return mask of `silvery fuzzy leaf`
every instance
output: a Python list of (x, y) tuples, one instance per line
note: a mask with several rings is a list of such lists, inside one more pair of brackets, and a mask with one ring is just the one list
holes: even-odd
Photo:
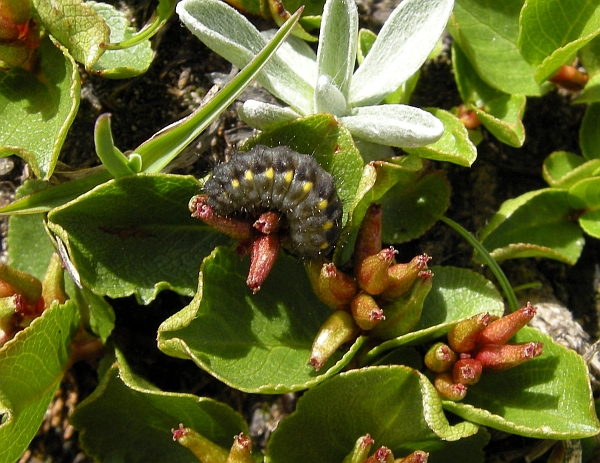
[(329, 113), (338, 116), (343, 116), (347, 114), (347, 102), (345, 97), (338, 87), (335, 84), (330, 76), (326, 75), (321, 75), (319, 77), (315, 91), (315, 112)]
[(289, 107), (283, 107), (255, 100), (247, 100), (242, 106), (238, 108), (238, 114), (240, 118), (250, 126), (260, 130), (267, 130), (275, 127), (283, 123), (289, 122), (301, 116)]
[(404, 0), (394, 11), (387, 20), (367, 56), (352, 78), (350, 90), (349, 103), (356, 106), (364, 106), (378, 103), (386, 96), (394, 91), (422, 66), (444, 30), (455, 0)]
[[(223, 2), (216, 0), (183, 0), (177, 6), (176, 10), (182, 22), (207, 46), (239, 68), (243, 67), (258, 54), (268, 41), (245, 17)], [(311, 114), (313, 105), (314, 83), (310, 84), (304, 80), (305, 69), (301, 75), (295, 70), (296, 66), (291, 66), (287, 63), (294, 62), (294, 58), (281, 59), (280, 49), (276, 56), (267, 64), (257, 80), (274, 95), (284, 101), (303, 114)]]
[(333, 82), (346, 99), (355, 65), (358, 39), (358, 13), (356, 4), (354, 0), (327, 0), (324, 6), (320, 31), (320, 36), (317, 53), (318, 76), (325, 75), (331, 76)]
[(347, 128), (355, 136), (376, 143), (403, 148), (410, 148), (422, 146), (435, 142), (443, 135), (444, 127), (441, 121), (426, 111), (407, 105), (382, 105), (356, 108), (350, 116), (340, 117), (339, 122)]

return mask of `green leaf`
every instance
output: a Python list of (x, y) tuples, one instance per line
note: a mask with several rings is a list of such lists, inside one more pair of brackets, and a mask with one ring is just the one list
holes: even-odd
[(33, 4), (41, 21), (48, 30), (61, 44), (67, 48), (74, 59), (89, 68), (96, 63), (104, 51), (101, 45), (109, 42), (110, 30), (102, 17), (95, 12), (93, 8), (80, 0), (62, 0), (51, 2), (43, 0), (33, 0)]
[(433, 226), (440, 216), (444, 214), (449, 205), (450, 189), (446, 176), (442, 171), (427, 171), (423, 170), (397, 183), (384, 194), (379, 200), (383, 205), (383, 229), (382, 238), (384, 242), (397, 244), (409, 241), (420, 236)]
[(596, 37), (579, 51), (579, 59), (582, 66), (586, 69), (589, 79), (583, 90), (573, 103), (590, 103), (600, 101), (600, 37)]
[(242, 417), (228, 406), (208, 398), (199, 397), (189, 394), (163, 392), (131, 372), (123, 356), (117, 351), (117, 361), (108, 370), (96, 390), (82, 403), (78, 406), (72, 418), (73, 425), (81, 431), (80, 441), (87, 454), (99, 461), (122, 461), (156, 463), (187, 463), (197, 460), (188, 449), (173, 442), (171, 430), (178, 427), (179, 423), (194, 430), (215, 443), (227, 449), (231, 447), (233, 436), (243, 432), (247, 435), (248, 428)]
[(464, 52), (482, 80), (486, 82), (491, 86), (506, 93), (535, 96), (543, 95), (549, 86), (541, 87), (534, 79), (536, 68), (523, 58), (517, 45), (519, 30), (519, 16), (524, 0), (505, 0), (499, 3), (495, 0), (457, 0), (448, 27), (452, 36)]
[[(8, 237), (8, 251), (9, 257), (8, 264), (15, 268), (26, 272), (42, 280), (50, 261), (51, 256), (55, 250), (45, 229), (42, 214), (13, 216), (9, 218)], [(42, 191), (49, 187), (48, 183), (37, 180), (28, 180), (17, 190), (16, 199), (38, 191)]]
[(585, 159), (589, 160), (594, 159), (600, 159), (600, 103), (589, 104), (584, 115), (579, 133), (580, 145), (582, 153)]
[[(107, 50), (94, 65), (90, 67), (90, 71), (103, 77), (119, 79), (134, 77), (147, 71), (152, 61), (153, 53), (149, 39), (129, 48), (117, 50)], [(99, 3), (92, 1), (87, 1), (86, 4), (91, 6), (106, 22), (110, 29), (110, 42), (114, 43), (124, 41), (133, 38), (137, 33), (136, 29), (129, 26), (129, 23), (123, 12), (119, 11), (114, 7), (105, 3)]]
[(523, 57), (530, 63), (538, 66), (535, 77), (540, 83), (552, 76), (559, 67), (571, 61), (578, 51), (600, 33), (600, 8), (597, 0), (572, 0), (567, 3), (560, 0), (528, 0), (523, 7), (520, 18), (520, 31), (518, 41), (518, 45)]
[(75, 62), (63, 48), (55, 46), (47, 37), (40, 44), (37, 50), (40, 58), (40, 74), (36, 76), (20, 68), (14, 68), (9, 71), (0, 71), (0, 112), (3, 116), (3, 122), (0, 126), (0, 156), (18, 155), (28, 163), (37, 177), (46, 179), (51, 176), (68, 130), (77, 112), (80, 92), (79, 76)]
[(470, 167), (477, 157), (477, 150), (469, 138), (468, 132), (464, 125), (453, 115), (450, 112), (435, 108), (427, 108), (428, 111), (444, 123), (444, 132), (441, 138), (434, 143), (418, 148), (404, 148), (406, 152), (419, 155), (421, 157), (434, 160), (450, 162), (467, 167)]
[(339, 372), (352, 358), (365, 339), (360, 337), (345, 355), (338, 351), (318, 373), (308, 363), (312, 344), (321, 325), (331, 315), (331, 309), (319, 301), (313, 293), (300, 261), (281, 254), (260, 291), (254, 295), (245, 283), (248, 270), (247, 260), (243, 262), (233, 251), (219, 247), (203, 262), (198, 285), (198, 292), (189, 306), (168, 319), (159, 327), (158, 344), (160, 349), (169, 355), (193, 360), (197, 365), (230, 386), (246, 392), (281, 393), (309, 388)]
[(551, 338), (531, 328), (523, 328), (515, 337), (516, 342), (541, 341), (544, 345), (542, 355), (511, 369), (494, 373), (484, 373), (476, 386), (469, 386), (467, 395), (463, 402), (444, 401), (444, 409), (470, 421), (514, 434), (545, 439), (577, 439), (598, 434), (600, 427), (595, 411), (585, 362), (576, 352), (553, 342)]
[(513, 95), (505, 93), (490, 86), (479, 76), (460, 47), (454, 42), (452, 48), (452, 60), (455, 77), (462, 100), (474, 110), (482, 123), (498, 140), (511, 146), (518, 147), (522, 146), (525, 138), (525, 132), (522, 120), (524, 113), (526, 101), (526, 97), (522, 95)]
[(455, 445), (441, 440), (454, 441), (475, 434), (478, 427), (466, 421), (450, 426), (443, 412), (441, 402), (431, 383), (417, 371), (407, 367), (394, 365), (360, 369), (343, 373), (306, 392), (298, 402), (296, 411), (281, 422), (269, 441), (266, 450), (266, 463), (322, 463), (341, 462), (352, 449), (357, 439), (368, 433), (375, 441), (377, 447), (383, 445), (391, 449), (396, 456), (405, 455), (416, 449), (432, 452), (429, 461), (464, 462), (480, 462), (481, 455), (477, 450), (485, 443), (486, 437), (471, 437), (472, 452), (466, 452), (458, 459), (445, 459), (443, 455)]
[(317, 160), (334, 178), (343, 207), (344, 214), (343, 225), (345, 225), (352, 211), (363, 167), (363, 161), (348, 131), (330, 114), (316, 114), (287, 123), (268, 131), (263, 132), (247, 142), (243, 149), (249, 149), (257, 144), (261, 144), (272, 147), (282, 145), (286, 145), (299, 152), (313, 155)]
[(45, 310), (42, 316), (34, 320), (30, 326), (17, 334), (13, 340), (4, 345), (0, 351), (0, 413), (1, 417), (0, 438), (3, 444), (0, 448), (0, 461), (7, 462), (17, 461), (37, 432), (46, 411), (58, 387), (69, 362), (70, 344), (79, 328), (79, 316), (74, 304), (68, 302), (63, 305), (56, 304)]
[(558, 151), (551, 154), (544, 160), (543, 169), (543, 177), (550, 186), (554, 188), (568, 189), (580, 180), (590, 177), (600, 168), (600, 159), (594, 159), (587, 161), (582, 157), (572, 153), (562, 151)]
[(425, 301), (420, 321), (413, 332), (385, 342), (374, 348), (363, 357), (361, 364), (369, 364), (386, 352), (401, 346), (419, 345), (435, 340), (447, 333), (456, 322), (480, 313), (486, 312), (496, 316), (502, 316), (504, 312), (504, 304), (502, 298), (493, 284), (482, 276), (470, 270), (453, 267), (434, 266), (430, 268), (434, 274), (433, 279), (433, 286)]
[(199, 185), (196, 179), (190, 176), (158, 174), (140, 174), (109, 181), (66, 205), (55, 209), (48, 215), (49, 227), (66, 245), (73, 263), (78, 270), (84, 285), (97, 294), (115, 298), (134, 294), (146, 304), (162, 289), (171, 289), (185, 295), (193, 295), (196, 288), (196, 275), (203, 257), (209, 254), (216, 245), (230, 241), (224, 236), (213, 231), (197, 219), (192, 218), (188, 209), (188, 203), (191, 197), (198, 193)]
[(493, 258), (499, 262), (506, 259), (528, 257), (546, 257), (573, 264), (577, 261), (582, 250), (584, 242), (581, 230), (573, 221), (571, 215), (573, 209), (569, 202), (569, 195), (567, 191), (549, 188), (530, 192), (513, 199), (505, 201), (500, 209), (488, 224), (480, 232), (480, 239), (485, 248), (489, 250)]
[(578, 218), (579, 223), (585, 232), (596, 238), (600, 237), (600, 177), (594, 177), (581, 180), (573, 185), (568, 191), (569, 197), (569, 202), (572, 208), (579, 210), (580, 214)]

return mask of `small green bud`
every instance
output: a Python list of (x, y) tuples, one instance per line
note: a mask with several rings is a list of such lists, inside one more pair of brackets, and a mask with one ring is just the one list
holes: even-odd
[(511, 368), (517, 366), (542, 354), (543, 352), (543, 343), (537, 342), (529, 342), (520, 344), (506, 344), (502, 345), (486, 344), (481, 347), (475, 357), (482, 365), (484, 370), (495, 371), (499, 371)]
[(250, 439), (242, 433), (234, 437), (234, 442), (232, 446), (228, 457), (225, 463), (256, 463), (252, 456), (252, 443)]
[(434, 384), (435, 388), (440, 396), (444, 399), (455, 401), (460, 401), (466, 396), (467, 390), (467, 386), (460, 384), (454, 382), (450, 373), (444, 372), (446, 373), (440, 373), (435, 377)]
[(16, 293), (22, 296), (28, 305), (35, 305), (42, 296), (42, 283), (35, 277), (27, 273), (2, 264), (0, 264), (0, 279), (14, 289)]
[(377, 295), (381, 293), (388, 287), (390, 280), (388, 273), (388, 269), (393, 262), (394, 256), (397, 252), (392, 247), (381, 250), (377, 254), (368, 257), (361, 261), (355, 269), (355, 273), (358, 284), (364, 291), (372, 295)]
[(407, 292), (412, 286), (416, 280), (420, 272), (427, 268), (427, 262), (431, 259), (426, 253), (415, 257), (408, 263), (404, 263), (393, 265), (388, 269), (390, 280), (388, 287), (381, 293), (381, 297), (392, 300), (401, 296)]
[(479, 360), (471, 358), (465, 358), (457, 361), (454, 365), (452, 371), (452, 377), (454, 382), (468, 386), (470, 386), (478, 383), (481, 377), (483, 366)]
[(481, 313), (461, 321), (452, 328), (448, 334), (448, 341), (450, 346), (455, 352), (462, 353), (473, 351), (477, 346), (479, 342), (479, 337), (482, 331), (487, 327), (491, 320), (489, 313)]
[(367, 458), (372, 445), (375, 441), (367, 434), (358, 438), (352, 451), (345, 457), (342, 463), (364, 463)]
[(381, 250), (382, 246), (381, 232), (382, 224), (382, 205), (371, 204), (368, 209), (364, 217), (359, 230), (355, 244), (354, 253), (354, 264), (355, 268), (368, 257), (375, 255)]
[(357, 325), (364, 330), (370, 330), (383, 320), (385, 319), (383, 312), (373, 297), (368, 294), (361, 292), (352, 299), (351, 304), (351, 312)]
[(359, 329), (351, 314), (343, 310), (337, 310), (325, 321), (319, 330), (311, 348), (310, 364), (318, 371), (337, 350), (341, 345), (354, 339), (358, 333)]
[(535, 316), (537, 308), (528, 303), (526, 306), (514, 312), (492, 322), (483, 330), (479, 337), (479, 344), (505, 344), (511, 338)]
[(386, 304), (383, 308), (385, 315), (385, 319), (370, 331), (372, 335), (382, 339), (391, 339), (400, 336), (409, 332), (415, 327), (420, 320), (425, 299), (432, 287), (432, 280), (433, 274), (429, 271), (422, 271), (409, 292), (397, 299)]
[(342, 272), (332, 262), (327, 262), (323, 259), (313, 259), (305, 262), (305, 269), (313, 291), (322, 302), (333, 308), (340, 308), (348, 305), (352, 301), (358, 290), (357, 285), (354, 279)]
[(185, 428), (181, 423), (177, 430), (172, 429), (173, 439), (181, 445), (189, 449), (198, 459), (202, 463), (226, 463), (229, 452), (190, 428)]
[(457, 354), (448, 346), (442, 342), (438, 342), (431, 347), (425, 355), (424, 362), (427, 368), (432, 371), (438, 373), (449, 371), (457, 361)]
[(53, 301), (58, 301), (59, 304), (63, 304), (69, 298), (65, 291), (64, 270), (59, 256), (55, 253), (53, 253), (48, 267), (44, 276), (42, 294), (45, 307), (50, 307)]

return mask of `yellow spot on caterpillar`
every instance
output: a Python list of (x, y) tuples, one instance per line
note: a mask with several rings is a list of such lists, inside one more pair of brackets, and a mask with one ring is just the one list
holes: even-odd
[(321, 250), (324, 250), (328, 248), (329, 246), (329, 244), (327, 243), (323, 243), (320, 247)]
[(302, 186), (302, 191), (306, 194), (307, 194), (312, 190), (313, 186), (313, 182), (305, 182)]
[(285, 172), (284, 179), (285, 183), (289, 184), (291, 183), (293, 179), (294, 171), (292, 170)]
[(251, 170), (249, 169), (245, 172), (244, 176), (246, 180), (251, 181), (253, 180), (253, 174)]
[(272, 180), (274, 177), (274, 170), (271, 166), (264, 174), (267, 179)]
[(232, 179), (231, 184), (233, 188), (238, 188), (240, 186), (240, 182), (236, 179)]
[(329, 221), (325, 222), (322, 228), (325, 232), (326, 231), (332, 228), (334, 225), (332, 221)]
[(327, 208), (328, 204), (328, 202), (325, 198), (324, 200), (321, 200), (318, 204), (318, 208), (319, 210), (323, 210)]

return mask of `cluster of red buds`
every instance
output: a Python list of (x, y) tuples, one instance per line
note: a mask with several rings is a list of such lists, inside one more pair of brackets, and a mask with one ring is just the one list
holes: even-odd
[(190, 201), (189, 208), (192, 213), (192, 217), (198, 218), (217, 231), (226, 235), (238, 241), (236, 251), (241, 257), (250, 252), (250, 268), (247, 279), (246, 284), (254, 293), (258, 292), (273, 267), (280, 249), (281, 243), (280, 229), (281, 225), (279, 214), (269, 211), (262, 214), (256, 220), (249, 218), (234, 216), (221, 216), (215, 213), (211, 206), (207, 205), (207, 195), (196, 195)]
[(254, 463), (256, 461), (252, 455), (252, 443), (250, 439), (242, 433), (235, 436), (233, 444), (229, 451), (211, 441), (194, 430), (190, 428), (185, 428), (181, 423), (178, 429), (172, 429), (173, 440), (183, 446), (189, 449), (198, 459), (201, 462), (244, 463)]
[(310, 364), (318, 371), (323, 365), (341, 345), (354, 339), (361, 330), (368, 331), (369, 335), (382, 339), (391, 339), (407, 333), (413, 329), (420, 319), (424, 301), (432, 286), (432, 273), (425, 269), (430, 258), (425, 254), (416, 256), (409, 263), (394, 263), (396, 252), (393, 248), (382, 249), (381, 238), (381, 220), (382, 208), (378, 205), (371, 205), (368, 210), (362, 223), (356, 240), (354, 256), (354, 277), (339, 270), (334, 263), (328, 262), (323, 259), (306, 262), (306, 271), (314, 292), (320, 300), (334, 309), (333, 313), (323, 324), (316, 337), (311, 350)]
[(511, 368), (542, 354), (543, 344), (539, 342), (529, 342), (518, 344), (506, 344), (509, 340), (535, 316), (536, 308), (528, 303), (526, 306), (501, 318), (494, 317), (487, 313), (482, 313), (458, 322), (448, 334), (448, 345), (440, 342), (433, 345), (425, 355), (425, 364), (429, 370), (437, 374), (434, 381), (434, 385), (440, 396), (446, 399), (456, 401), (462, 400), (467, 392), (467, 387), (478, 383), (483, 371), (499, 371)]
[(379, 447), (371, 456), (368, 456), (374, 441), (368, 433), (364, 436), (361, 436), (356, 442), (353, 449), (344, 459), (341, 463), (427, 463), (429, 454), (420, 450), (415, 451), (404, 458), (395, 458), (391, 450), (384, 446)]
[(26, 64), (31, 57), (40, 40), (39, 28), (36, 21), (31, 18), (31, 0), (0, 0), (0, 60), (9, 66), (22, 66), (27, 67)]
[(32, 275), (8, 266), (0, 264), (0, 347), (8, 341), (19, 331), (30, 325), (33, 320), (41, 315), (46, 307), (56, 300), (61, 303), (65, 302), (67, 298), (64, 288), (64, 275), (60, 260), (55, 253), (52, 258), (44, 279), (43, 283)]

